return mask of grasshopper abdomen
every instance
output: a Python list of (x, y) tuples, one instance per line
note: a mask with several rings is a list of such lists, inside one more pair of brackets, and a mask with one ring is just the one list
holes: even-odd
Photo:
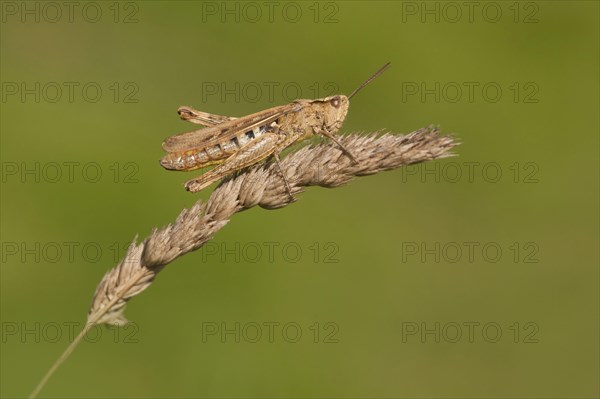
[(241, 132), (229, 139), (223, 138), (220, 142), (206, 146), (198, 147), (184, 151), (170, 152), (161, 159), (160, 163), (164, 168), (172, 170), (192, 170), (222, 162), (230, 156), (238, 151), (245, 145), (263, 134), (267, 131), (267, 126), (263, 125), (242, 133)]

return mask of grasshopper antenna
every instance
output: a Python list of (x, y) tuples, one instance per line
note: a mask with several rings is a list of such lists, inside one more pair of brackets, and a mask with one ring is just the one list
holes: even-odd
[(365, 81), (348, 96), (348, 99), (352, 98), (352, 97), (373, 80), (381, 74), (390, 66), (391, 62), (388, 62)]

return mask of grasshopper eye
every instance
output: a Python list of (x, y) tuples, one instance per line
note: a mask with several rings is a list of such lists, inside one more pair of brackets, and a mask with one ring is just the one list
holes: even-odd
[(336, 108), (339, 108), (340, 104), (341, 106), (341, 101), (339, 96), (335, 96), (337, 97), (332, 98), (330, 102), (332, 103), (330, 104)]

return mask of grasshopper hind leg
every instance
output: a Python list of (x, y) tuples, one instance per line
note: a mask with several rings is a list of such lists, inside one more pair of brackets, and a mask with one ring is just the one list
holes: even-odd
[(185, 183), (185, 188), (191, 192), (197, 192), (205, 188), (215, 182), (242, 169), (252, 165), (266, 158), (274, 153), (277, 149), (277, 145), (279, 138), (277, 134), (273, 133), (265, 133), (246, 144), (219, 165), (213, 169), (196, 178)]

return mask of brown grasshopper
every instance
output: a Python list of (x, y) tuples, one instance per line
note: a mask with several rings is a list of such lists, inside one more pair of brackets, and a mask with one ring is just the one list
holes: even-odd
[(217, 115), (195, 110), (189, 107), (179, 107), (178, 113), (181, 119), (207, 127), (192, 132), (175, 135), (168, 138), (163, 142), (162, 147), (168, 153), (159, 161), (163, 167), (170, 170), (192, 170), (211, 165), (219, 165), (200, 176), (185, 183), (185, 189), (196, 193), (216, 181), (235, 172), (252, 165), (268, 157), (273, 156), (281, 172), (287, 191), (291, 195), (291, 188), (281, 168), (279, 154), (286, 148), (295, 143), (319, 134), (329, 138), (337, 144), (340, 148), (354, 163), (358, 163), (353, 155), (336, 139), (335, 134), (341, 127), (349, 109), (349, 99), (384, 71), (391, 64), (388, 62), (348, 96), (337, 95), (315, 100), (299, 99), (291, 103), (271, 108), (240, 118)]

